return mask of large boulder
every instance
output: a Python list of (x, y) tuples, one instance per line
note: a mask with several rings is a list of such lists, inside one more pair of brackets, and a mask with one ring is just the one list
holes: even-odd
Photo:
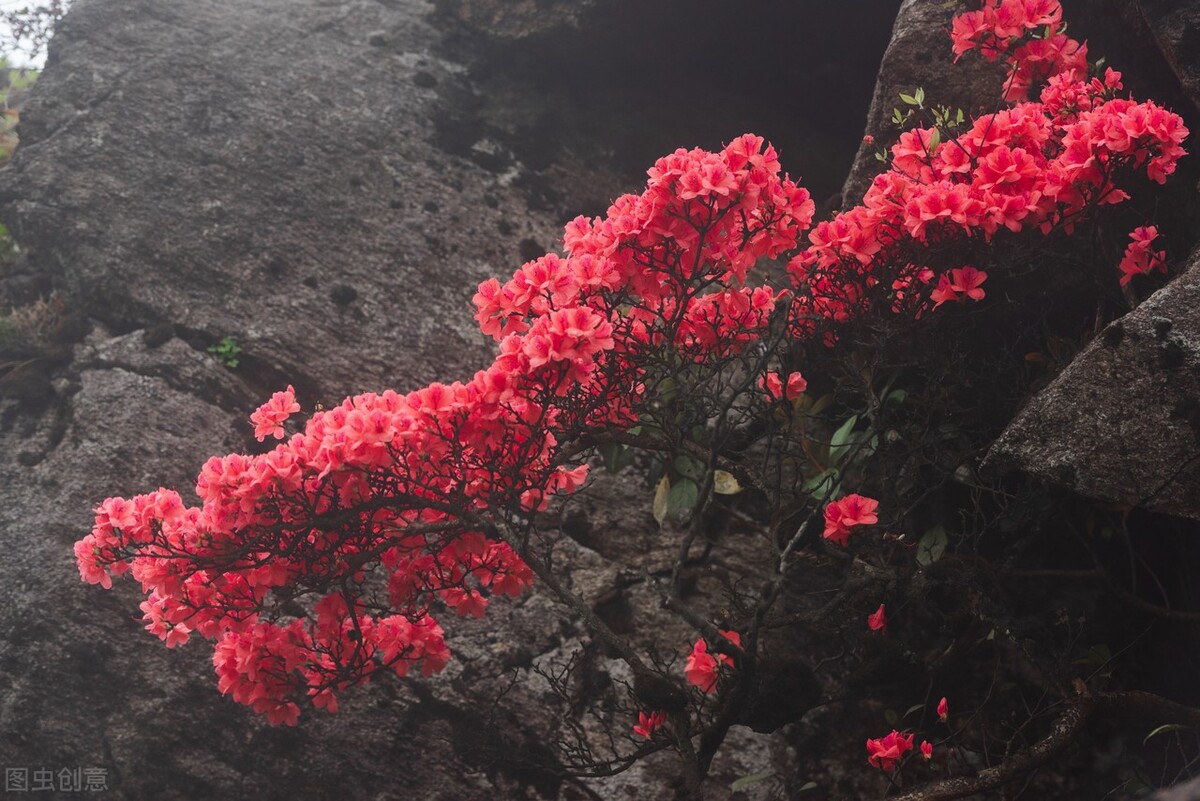
[(866, 137), (860, 146), (842, 190), (843, 206), (848, 207), (860, 201), (872, 179), (882, 168), (875, 155), (894, 141), (900, 129), (892, 122), (893, 111), (910, 109), (900, 99), (900, 93), (911, 95), (917, 88), (923, 88), (929, 104), (962, 109), (967, 115), (995, 107), (1001, 91), (1003, 72), (999, 67), (977, 58), (966, 58), (955, 64), (948, 33), (952, 18), (962, 10), (957, 4), (927, 2), (923, 0), (903, 0), (896, 18), (891, 36), (878, 71), (878, 75), (865, 126)]
[[(514, 603), (496, 603), (485, 621), (444, 620), (457, 658), (443, 675), (427, 680), (388, 681), (348, 694), (338, 715), (307, 711), (298, 728), (274, 728), (219, 694), (202, 643), (169, 652), (141, 629), (136, 588), (122, 581), (113, 593), (81, 584), (70, 553), (99, 500), (169, 486), (186, 490), (208, 455), (255, 447), (245, 417), (273, 391), (293, 383), (306, 410), (351, 393), (468, 377), (489, 360), (492, 346), (475, 330), (469, 301), (479, 280), (507, 272), (555, 242), (565, 219), (633, 188), (648, 159), (680, 144), (716, 146), (763, 121), (746, 113), (789, 82), (784, 26), (763, 23), (779, 40), (758, 81), (734, 51), (691, 53), (708, 82), (688, 89), (676, 71), (635, 75), (639, 94), (632, 104), (618, 85), (578, 105), (573, 94), (617, 40), (630, 49), (635, 24), (573, 13), (538, 18), (546, 3), (515, 4), (501, 15), (512, 24), (490, 31), (486, 14), (504, 4), (398, 2), (77, 0), (52, 44), (48, 66), (21, 118), (21, 149), (0, 178), (1, 213), (25, 254), (0, 275), (0, 303), (18, 308), (27, 335), (19, 353), (0, 336), (0, 546), (0, 715), (6, 767), (55, 771), (94, 768), (116, 798), (579, 798), (594, 792), (568, 777), (552, 748), (564, 711), (535, 677), (508, 686), (513, 670), (579, 653), (588, 676), (606, 686), (628, 677), (560, 606), (539, 590)], [(604, 485), (576, 500), (595, 548), (564, 539), (555, 554), (577, 592), (623, 625), (640, 646), (685, 650), (695, 633), (658, 609), (649, 588), (626, 579), (668, 565), (674, 552), (657, 535), (645, 488)], [(728, 796), (730, 780), (768, 768), (793, 776), (796, 761), (779, 739), (737, 730), (714, 767), (713, 798)], [(668, 796), (673, 763), (662, 754), (597, 787), (602, 797)], [(723, 19), (691, 14), (683, 31), (715, 39), (728, 32)], [(227, 337), (241, 349), (235, 369), (209, 353)], [(791, 113), (771, 106), (769, 118), (786, 137)], [(541, 32), (541, 44), (517, 56), (522, 38)], [(725, 98), (716, 110), (690, 100), (715, 93)], [(597, 43), (579, 25), (609, 24)], [(545, 32), (573, 30), (565, 50)], [(892, 11), (884, 7), (872, 26), (886, 30)], [(659, 101), (675, 88), (681, 99), (670, 109)], [(607, 148), (615, 130), (629, 148)], [(834, 85), (838, 105), (854, 96)], [(641, 35), (664, 42), (658, 25)]]
[(1185, 273), (1141, 303), (1135, 310), (1109, 325), (1052, 383), (1032, 399), (991, 448), (983, 467), (997, 471), (1017, 469), (1065, 486), (1085, 496), (1200, 520), (1200, 251), (1195, 252)]
[(1146, 24), (1152, 32), (1166, 60), (1195, 107), (1200, 112), (1200, 7), (1189, 0), (1138, 0), (1136, 5)]

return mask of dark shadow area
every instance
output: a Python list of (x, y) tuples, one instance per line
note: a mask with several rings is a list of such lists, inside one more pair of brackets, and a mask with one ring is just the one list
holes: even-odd
[[(516, 159), (530, 171), (519, 177), (535, 201), (568, 214), (602, 213), (612, 195), (636, 189), (655, 159), (682, 146), (715, 149), (742, 132), (756, 132), (776, 145), (786, 169), (821, 201), (838, 191), (857, 148), (880, 61), (900, 3), (859, 0), (837, 4), (775, 0), (742, 4), (702, 0), (651, 4), (627, 2), (605, 5), (580, 29), (554, 29), (515, 43), (498, 43), (463, 34), (451, 39), (450, 50), (473, 65), (471, 76), (478, 89), (474, 115), (441, 120), (439, 146), (502, 172)], [(587, 180), (595, 172), (607, 173), (608, 180)], [(496, 139), (506, 154), (481, 140)]]

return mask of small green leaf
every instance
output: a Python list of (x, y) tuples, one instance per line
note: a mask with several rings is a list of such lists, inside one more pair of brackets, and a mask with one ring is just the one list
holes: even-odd
[(903, 120), (902, 114), (898, 108), (893, 110), (892, 122), (896, 124), (901, 124)]
[(939, 128), (934, 128), (931, 133), (928, 147), (928, 151), (932, 154), (939, 146), (941, 139), (941, 134)]
[(1097, 669), (1101, 668), (1113, 659), (1113, 655), (1110, 648), (1105, 643), (1099, 643), (1090, 647), (1084, 657), (1074, 661), (1072, 664), (1082, 665)]
[(699, 496), (698, 488), (695, 482), (690, 479), (684, 478), (674, 485), (670, 487), (667, 498), (667, 515), (678, 518), (695, 507)]
[(1158, 727), (1151, 731), (1146, 737), (1143, 742), (1143, 746), (1151, 739), (1158, 735), (1178, 731), (1188, 731), (1190, 727), (1179, 724), (1166, 724)]
[(940, 525), (932, 528), (924, 534), (918, 543), (917, 554), (917, 562), (924, 567), (928, 567), (940, 559), (948, 545), (948, 538), (945, 529)]
[(802, 490), (818, 500), (825, 500), (837, 496), (840, 492), (840, 472), (835, 469), (828, 469), (809, 479), (802, 486)]
[(744, 776), (732, 782), (730, 786), (731, 791), (736, 792), (754, 785), (774, 776), (775, 770), (765, 770)]
[(916, 704), (911, 707), (904, 713), (903, 717), (906, 718), (914, 712), (919, 711), (923, 709), (925, 705), (923, 704)]
[(671, 489), (669, 478), (665, 474), (656, 488), (652, 506), (653, 515), (656, 520), (661, 526), (665, 520), (668, 513), (668, 499)]
[(916, 98), (911, 95), (903, 93), (900, 93), (899, 96), (902, 101), (907, 104), (914, 106), (918, 105)]
[(796, 792), (805, 792), (810, 790), (817, 789), (819, 785), (813, 781), (809, 781), (799, 788)]
[(608, 443), (600, 447), (599, 452), (607, 472), (614, 474), (618, 473), (633, 463), (635, 457), (632, 449), (620, 443)]
[(808, 410), (808, 414), (815, 416), (821, 413), (832, 404), (835, 399), (833, 393), (827, 393), (815, 401)]
[(887, 709), (884, 714), (884, 717), (887, 724), (894, 727), (898, 724), (900, 719), (895, 710)]
[(854, 442), (853, 431), (859, 419), (857, 415), (853, 415), (842, 424), (833, 434), (829, 443), (829, 457), (835, 463), (840, 463), (843, 459), (848, 448)]
[(682, 476), (696, 481), (703, 475), (704, 467), (698, 460), (686, 455), (679, 455), (673, 461), (673, 465), (676, 472)]
[(726, 495), (732, 495), (741, 492), (743, 488), (734, 475), (724, 470), (715, 470), (713, 476), (713, 486), (715, 494)]
[(922, 105), (925, 98), (925, 94), (923, 88), (919, 87), (914, 91), (914, 98), (917, 105)]

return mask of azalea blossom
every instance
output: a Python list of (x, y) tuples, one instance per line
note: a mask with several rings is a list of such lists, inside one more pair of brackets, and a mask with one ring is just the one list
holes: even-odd
[(905, 735), (894, 729), (890, 734), (882, 738), (872, 739), (867, 739), (866, 744), (870, 764), (885, 771), (890, 773), (895, 771), (904, 754), (913, 749), (914, 734)]
[(965, 266), (961, 268), (956, 268), (951, 271), (953, 278), (951, 287), (955, 292), (960, 293), (974, 300), (982, 300), (985, 295), (982, 285), (987, 278), (987, 273), (970, 266)]
[(1153, 243), (1159, 234), (1156, 226), (1141, 226), (1130, 233), (1131, 242), (1127, 247), (1123, 257), (1118, 267), (1122, 273), (1119, 285), (1124, 286), (1130, 282), (1134, 276), (1147, 274), (1156, 269), (1166, 272), (1165, 252), (1152, 250)]
[(930, 760), (932, 758), (933, 746), (930, 742), (923, 740), (920, 746), (921, 753), (926, 760)]
[[(733, 661), (729, 656), (718, 653), (714, 655), (708, 652), (708, 647), (705, 639), (700, 639), (695, 642), (692, 651), (685, 664), (685, 677), (689, 684), (699, 687), (704, 693), (710, 693), (714, 691), (719, 677), (719, 670), (721, 665), (733, 668)], [(740, 633), (733, 631), (723, 631), (719, 631), (724, 637), (740, 647), (741, 643)]]
[(663, 710), (658, 710), (648, 714), (645, 711), (639, 712), (639, 722), (633, 728), (634, 733), (644, 738), (649, 739), (653, 736), (653, 732), (666, 721), (666, 712)]
[(873, 631), (878, 631), (882, 634), (886, 633), (887, 623), (885, 609), (885, 605), (881, 604), (875, 612), (868, 616), (867, 621), (869, 629)]
[(262, 441), (268, 436), (272, 436), (277, 439), (282, 439), (284, 435), (282, 424), (291, 414), (300, 411), (300, 406), (296, 401), (294, 389), (290, 384), (285, 391), (274, 393), (269, 401), (258, 408), (251, 416), (251, 420), (255, 425), (255, 435), (258, 441)]
[(788, 375), (785, 382), (777, 372), (769, 372), (759, 380), (759, 387), (773, 400), (784, 398), (790, 402), (807, 390), (807, 382), (799, 372), (793, 372)]
[(948, 721), (948, 715), (949, 711), (948, 702), (946, 697), (942, 697), (937, 707), (937, 712), (940, 721), (944, 723)]
[(825, 510), (825, 522), (824, 538), (844, 547), (848, 544), (852, 527), (878, 523), (876, 512), (878, 501), (858, 494), (852, 494), (828, 504)]

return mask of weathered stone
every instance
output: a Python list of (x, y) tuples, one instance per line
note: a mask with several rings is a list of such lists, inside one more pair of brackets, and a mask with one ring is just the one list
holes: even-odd
[(1138, 0), (1136, 6), (1155, 37), (1165, 58), (1197, 110), (1200, 111), (1200, 5), (1190, 0)]
[(1195, 252), (1188, 270), (1125, 316), (1110, 324), (1052, 383), (1031, 400), (991, 448), (983, 467), (990, 471), (1020, 470), (1065, 486), (1085, 496), (1200, 520), (1200, 251)]
[(519, 40), (564, 28), (577, 28), (586, 17), (598, 9), (617, 4), (623, 0), (433, 0), (439, 12), (472, 29), (494, 39)]
[(1150, 797), (1150, 801), (1195, 801), (1200, 798), (1200, 776), (1190, 780), (1182, 782), (1171, 787), (1160, 790)]
[(894, 109), (909, 109), (898, 97), (923, 87), (928, 104), (960, 108), (968, 115), (997, 105), (1001, 92), (1003, 73), (1001, 68), (978, 58), (964, 58), (955, 65), (948, 33), (953, 16), (960, 11), (957, 5), (919, 0), (904, 0), (895, 21), (890, 41), (883, 57), (864, 130), (874, 141), (863, 140), (842, 191), (843, 205), (847, 207), (860, 201), (872, 179), (883, 167), (874, 155), (895, 140), (899, 130), (891, 121)]
[[(218, 693), (203, 643), (169, 652), (141, 629), (136, 588), (122, 581), (113, 593), (82, 584), (69, 556), (100, 499), (170, 486), (186, 490), (209, 455), (254, 448), (246, 415), (271, 392), (291, 382), (306, 410), (349, 393), (467, 377), (488, 362), (493, 346), (476, 332), (469, 301), (479, 280), (510, 270), (557, 240), (564, 212), (586, 194), (593, 205), (633, 186), (629, 170), (592, 158), (582, 178), (560, 157), (567, 147), (514, 149), (524, 127), (506, 129), (482, 113), (465, 64), (447, 56), (427, 3), (205, 0), (165, 5), (151, 0), (77, 0), (52, 45), (50, 63), (22, 117), (22, 147), (0, 181), (3, 215), (28, 257), (0, 288), (0, 299), (23, 304), (53, 290), (95, 328), (66, 364), (37, 379), (35, 397), (0, 398), (0, 546), (0, 696), (7, 766), (102, 768), (114, 797), (140, 798), (580, 798), (584, 791), (565, 776), (552, 749), (562, 711), (533, 676), (508, 689), (511, 670), (585, 650), (597, 672), (628, 681), (621, 664), (597, 651), (576, 621), (543, 592), (494, 604), (485, 621), (443, 619), (456, 659), (438, 678), (386, 681), (346, 694), (337, 716), (308, 710), (296, 729), (275, 728)], [(555, 552), (574, 589), (592, 602), (625, 592), (634, 617), (622, 623), (639, 645), (684, 650), (695, 632), (661, 611), (649, 587), (622, 585), (620, 559), (633, 571), (670, 564), (671, 548), (593, 551), (566, 539)], [(606, 542), (656, 542), (644, 487), (597, 487), (600, 503), (578, 497)], [(714, 766), (712, 798), (728, 797), (730, 780), (771, 766), (794, 773), (795, 760), (773, 739), (738, 729)], [(668, 796), (674, 765), (665, 753), (596, 788), (604, 798)], [(548, 121), (552, 100), (511, 78), (499, 100)], [(236, 370), (227, 368), (208, 350), (228, 337), (242, 349)], [(573, 134), (609, 112), (593, 109), (561, 122)], [(551, 196), (551, 183), (570, 174), (582, 189)]]

